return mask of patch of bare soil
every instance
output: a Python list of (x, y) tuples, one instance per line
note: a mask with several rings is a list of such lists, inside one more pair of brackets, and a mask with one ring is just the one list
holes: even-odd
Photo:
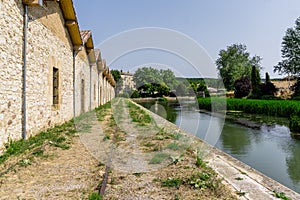
[[(64, 150), (54, 147), (48, 145), (44, 147), (44, 157), (34, 157), (27, 166), (15, 166), (14, 169), (0, 177), (0, 199), (82, 199), (86, 199), (91, 192), (93, 192), (102, 175), (105, 166), (99, 166), (99, 162), (88, 152), (78, 137), (73, 137), (71, 148), (67, 150)], [(22, 156), (18, 156), (10, 159), (8, 161), (1, 165), (1, 172), (5, 171), (10, 166), (22, 159)]]

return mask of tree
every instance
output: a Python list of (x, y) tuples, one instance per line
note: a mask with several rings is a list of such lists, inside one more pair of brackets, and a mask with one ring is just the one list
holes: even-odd
[(256, 66), (252, 66), (251, 75), (251, 81), (252, 87), (255, 86), (253, 87), (258, 87), (260, 85), (261, 81), (259, 70)]
[(162, 82), (166, 85), (172, 90), (176, 88), (178, 84), (178, 82), (174, 74), (174, 72), (169, 69), (165, 70), (160, 69), (162, 70), (159, 71), (162, 79)]
[(252, 66), (251, 74), (251, 78), (252, 94), (253, 96), (257, 97), (261, 96), (261, 89), (260, 91), (261, 80), (259, 72), (259, 70), (256, 66)]
[(121, 72), (118, 70), (112, 70), (110, 71), (116, 83), (116, 88), (115, 86), (116, 94), (117, 94), (119, 93), (123, 86), (123, 82), (121, 76)]
[[(274, 95), (277, 90), (277, 89), (274, 84), (270, 81), (270, 78), (268, 73), (266, 73), (265, 82), (266, 83), (260, 83), (260, 77), (258, 82), (258, 80), (252, 80), (252, 79), (256, 79), (251, 77), (252, 88), (252, 94), (247, 98), (256, 99), (274, 99)], [(255, 73), (255, 70), (252, 70), (252, 75), (257, 76), (260, 74)]]
[(261, 84), (261, 91), (263, 95), (275, 96), (274, 95), (276, 91), (277, 93), (277, 89), (275, 85), (271, 82), (269, 74), (266, 71), (265, 83)]
[(220, 50), (219, 54), (219, 58), (216, 61), (217, 68), (219, 71), (219, 75), (223, 80), (224, 85), (227, 90), (233, 90), (234, 88), (234, 82), (238, 79), (244, 76), (246, 76), (250, 77), (251, 73), (251, 67), (254, 66), (258, 69), (261, 69), (260, 62), (262, 58), (258, 56), (253, 56), (252, 58), (248, 52), (247, 53), (247, 49), (246, 45), (240, 44), (234, 44), (230, 46), (228, 46), (226, 50)]
[(158, 96), (154, 93), (159, 93), (157, 94), (161, 96), (164, 95), (168, 95), (171, 89), (175, 89), (178, 83), (174, 74), (170, 69), (164, 70), (160, 70), (150, 67), (142, 67), (144, 68), (139, 68), (135, 73), (133, 77), (133, 79), (139, 92), (144, 96)]
[(151, 67), (144, 67), (142, 68), (138, 68), (133, 77), (133, 79), (135, 83), (138, 88), (143, 86), (147, 84), (160, 83), (161, 81), (161, 77), (159, 73), (159, 70), (155, 69)]
[(273, 83), (271, 82), (265, 82), (267, 83), (262, 83), (260, 87), (262, 88), (260, 89), (263, 96), (273, 96), (274, 98), (274, 95), (277, 90), (277, 89)]
[(265, 83), (272, 82), (270, 81), (270, 77), (267, 71), (266, 74)]
[(290, 88), (294, 91), (293, 98), (299, 100), (300, 100), (300, 79), (296, 80), (298, 81)]
[(203, 92), (205, 97), (209, 97), (210, 96), (205, 82), (204, 80), (200, 80), (197, 85), (197, 92), (200, 93), (198, 92)]
[(110, 71), (113, 76), (115, 81), (118, 82), (121, 78), (121, 72), (118, 70), (112, 70)]
[(244, 76), (239, 79), (237, 79), (234, 83), (235, 90), (234, 95), (235, 93), (235, 98), (242, 98), (248, 96), (251, 90), (251, 83), (250, 79), (246, 76)]
[(274, 65), (274, 72), (279, 72), (277, 73), (282, 74), (295, 75), (300, 76), (300, 16), (295, 22), (295, 27), (289, 28), (287, 30), (284, 37), (283, 36), (282, 47), (281, 52), (283, 60), (279, 62), (275, 67)]

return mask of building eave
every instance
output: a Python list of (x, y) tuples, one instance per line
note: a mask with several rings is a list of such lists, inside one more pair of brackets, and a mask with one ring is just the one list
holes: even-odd
[(65, 25), (69, 33), (74, 49), (77, 50), (82, 46), (83, 42), (81, 38), (80, 31), (76, 14), (72, 0), (60, 0), (59, 2), (63, 15), (65, 21)]

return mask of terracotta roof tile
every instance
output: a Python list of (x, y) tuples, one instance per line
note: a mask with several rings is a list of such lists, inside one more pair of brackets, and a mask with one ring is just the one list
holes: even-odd
[(85, 44), (91, 36), (92, 35), (92, 31), (90, 30), (81, 30), (80, 32), (81, 38), (83, 42), (83, 44)]

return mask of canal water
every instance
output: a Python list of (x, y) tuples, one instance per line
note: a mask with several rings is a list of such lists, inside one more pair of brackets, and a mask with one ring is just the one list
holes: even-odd
[(267, 125), (263, 125), (258, 129), (247, 128), (247, 127), (235, 123), (230, 120), (225, 120), (225, 124), (222, 119), (207, 113), (202, 113), (196, 110), (193, 106), (188, 108), (175, 104), (167, 104), (156, 102), (139, 103), (154, 112), (155, 112), (186, 131), (197, 136), (202, 139), (205, 140), (211, 122), (213, 122), (213, 127), (217, 129), (220, 128), (222, 131), (217, 140), (212, 145), (227, 153), (275, 180), (297, 192), (300, 193), (300, 140), (293, 139), (290, 135), (290, 131), (288, 127), (282, 124), (280, 119), (278, 119), (278, 123), (274, 123)]

